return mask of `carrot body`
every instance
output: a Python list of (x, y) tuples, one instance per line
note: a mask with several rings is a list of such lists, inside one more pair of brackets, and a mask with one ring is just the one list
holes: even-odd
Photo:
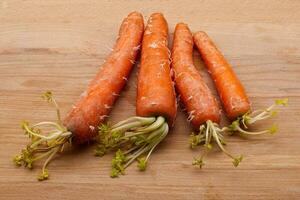
[(235, 74), (232, 68), (221, 53), (210, 39), (206, 33), (201, 31), (194, 34), (194, 41), (199, 51), (204, 62), (214, 81), (227, 116), (231, 120), (233, 120), (249, 111), (250, 109), (250, 104), (247, 96), (243, 87), (241, 83)]
[(136, 58), (143, 33), (144, 27), (143, 18), (141, 14), (137, 12), (132, 12), (123, 21), (119, 31), (119, 37), (115, 45), (113, 50), (104, 63), (93, 80), (90, 83), (87, 90), (83, 94), (80, 99), (70, 112), (64, 121), (64, 125), (72, 132), (76, 143), (82, 143), (91, 139), (96, 133), (97, 127), (108, 115), (112, 106), (118, 97), (119, 94), (125, 85)]
[(153, 13), (150, 17), (143, 37), (140, 69), (138, 77), (137, 100), (136, 111), (137, 115), (145, 117), (154, 116), (165, 116), (171, 126), (173, 123), (177, 112), (176, 104), (175, 93), (170, 73), (170, 52), (168, 48), (168, 26), (166, 21), (162, 14), (158, 13)]
[(175, 83), (176, 89), (180, 95), (180, 98), (183, 103), (189, 114), (189, 119), (194, 127), (197, 129), (208, 120), (218, 123), (220, 120), (220, 111), (216, 100), (212, 94), (210, 90), (195, 67), (193, 63), (193, 37), (187, 25), (183, 23), (177, 24), (175, 29), (173, 45), (172, 52), (172, 66), (175, 73)]

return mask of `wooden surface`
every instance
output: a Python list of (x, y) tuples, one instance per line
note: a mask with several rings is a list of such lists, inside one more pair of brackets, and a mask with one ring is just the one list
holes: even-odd
[[(300, 147), (299, 143), (300, 97), (300, 1), (295, 0), (267, 1), (254, 0), (236, 1), (219, 0), (213, 1), (173, 1), (159, 0), (143, 1), (125, 0), (121, 1), (53, 0), (42, 1), (24, 0), (0, 0), (0, 192), (0, 199), (162, 199), (300, 199)], [(204, 169), (200, 171), (191, 166), (191, 160), (201, 151), (190, 151), (187, 142), (190, 130), (184, 114), (179, 111), (175, 126), (169, 136), (157, 149), (151, 158), (148, 170), (144, 173), (139, 172), (134, 165), (127, 170), (127, 175), (113, 180), (109, 176), (111, 154), (100, 159), (93, 157), (93, 145), (66, 153), (50, 165), (51, 179), (42, 183), (36, 180), (37, 170), (30, 171), (16, 168), (10, 160), (27, 142), (19, 126), (21, 119), (27, 119), (34, 122), (50, 118), (54, 120), (55, 112), (39, 97), (43, 91), (52, 89), (65, 115), (73, 103), (84, 89), (113, 45), (120, 22), (132, 10), (142, 11), (146, 19), (154, 10), (163, 12), (169, 23), (171, 37), (176, 22), (185, 21), (193, 31), (204, 30), (212, 37), (228, 59), (244, 85), (251, 99), (253, 108), (263, 108), (272, 103), (275, 98), (289, 97), (290, 104), (279, 116), (256, 128), (262, 128), (274, 122), (279, 124), (281, 130), (274, 136), (264, 136), (247, 139), (230, 136), (228, 149), (235, 153), (243, 153), (246, 157), (238, 168), (233, 168), (230, 160), (218, 151), (212, 152)], [(125, 90), (113, 110), (110, 120), (114, 122), (135, 114), (135, 70)], [(195, 52), (195, 63), (215, 93), (214, 88), (204, 69), (198, 54)]]

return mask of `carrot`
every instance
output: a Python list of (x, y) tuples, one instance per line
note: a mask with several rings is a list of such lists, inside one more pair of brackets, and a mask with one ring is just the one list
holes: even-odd
[(120, 174), (123, 174), (126, 167), (136, 160), (138, 161), (138, 169), (145, 170), (150, 156), (155, 148), (168, 134), (169, 128), (173, 123), (176, 115), (176, 104), (175, 93), (171, 79), (170, 70), (169, 50), (167, 46), (168, 32), (168, 28), (167, 23), (162, 14), (158, 13), (154, 13), (150, 17), (144, 33), (142, 45), (141, 62), (138, 78), (136, 105), (136, 116), (120, 122), (112, 126), (102, 126), (99, 132), (98, 146), (96, 150), (96, 155), (102, 155), (107, 151), (111, 149), (118, 149), (112, 163), (112, 168), (111, 177), (116, 177)]
[(142, 14), (135, 12), (133, 12), (124, 20), (120, 28), (118, 41), (114, 47), (112, 52), (95, 77), (91, 82), (85, 94), (73, 108), (65, 120), (64, 123), (68, 129), (76, 134), (74, 138), (76, 142), (81, 143), (86, 142), (96, 135), (97, 131), (94, 127), (97, 127), (107, 116), (119, 94), (125, 85), (129, 74), (132, 68), (138, 52), (142, 38), (143, 30), (144, 28)]
[(203, 159), (204, 157), (212, 147), (211, 142), (215, 141), (222, 151), (227, 155), (232, 158), (235, 166), (238, 165), (242, 158), (240, 157), (235, 158), (225, 149), (223, 145), (225, 141), (222, 135), (222, 129), (219, 128), (218, 124), (220, 121), (220, 110), (215, 98), (199, 73), (196, 69), (193, 63), (193, 37), (187, 25), (183, 23), (176, 24), (174, 35), (172, 54), (172, 66), (175, 73), (174, 77), (176, 89), (180, 96), (180, 99), (183, 103), (189, 115), (188, 120), (192, 123), (193, 127), (197, 130), (198, 134), (191, 134), (191, 147), (194, 148), (203, 143), (206, 150), (204, 154), (201, 155), (199, 159), (195, 159), (193, 163), (201, 168), (204, 164)]
[[(47, 179), (49, 175), (46, 167), (55, 154), (62, 151), (66, 143), (73, 141), (77, 144), (81, 144), (90, 140), (96, 135), (98, 125), (102, 123), (108, 115), (113, 105), (127, 81), (127, 79), (135, 61), (142, 37), (144, 27), (142, 14), (136, 12), (132, 12), (123, 20), (119, 33), (119, 37), (111, 53), (95, 77), (90, 83), (87, 89), (62, 122), (58, 105), (53, 97), (51, 92), (46, 92), (44, 95), (47, 101), (53, 103), (57, 111), (57, 122), (41, 122), (31, 126), (26, 122), (22, 123), (22, 127), (31, 139), (31, 143), (18, 155), (14, 158), (14, 162), (18, 165), (23, 165), (31, 169), (34, 162), (46, 157), (41, 173), (37, 179), (42, 180)], [(52, 129), (43, 134), (42, 130), (46, 126)]]
[(173, 45), (172, 54), (172, 64), (175, 74), (175, 83), (176, 89), (180, 95), (180, 99), (185, 106), (189, 114), (189, 118), (194, 127), (197, 129), (204, 123), (209, 120), (213, 122), (219, 123), (220, 119), (220, 110), (215, 99), (210, 90), (195, 67), (193, 63), (193, 38), (191, 33), (187, 25), (182, 23), (177, 24), (175, 29)]
[(286, 99), (276, 100), (275, 104), (271, 106), (265, 110), (260, 110), (251, 112), (249, 99), (241, 83), (234, 72), (230, 65), (212, 41), (205, 32), (200, 31), (194, 34), (194, 41), (208, 70), (211, 75), (213, 79), (219, 94), (222, 103), (228, 118), (233, 121), (231, 125), (228, 128), (229, 131), (239, 131), (240, 133), (253, 135), (267, 133), (272, 133), (276, 132), (276, 126), (273, 126), (267, 130), (256, 132), (245, 131), (249, 125), (253, 124), (260, 120), (266, 119), (273, 116), (277, 112), (273, 109), (277, 105), (286, 105), (288, 100)]

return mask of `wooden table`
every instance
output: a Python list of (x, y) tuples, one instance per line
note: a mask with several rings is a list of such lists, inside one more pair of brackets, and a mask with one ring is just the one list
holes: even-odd
[[(124, 1), (74, 0), (70, 1), (60, 0), (35, 1), (31, 0), (0, 0), (0, 171), (0, 199), (193, 199), (300, 199), (300, 147), (299, 143), (300, 115), (300, 1), (294, 0), (262, 1), (258, 0), (234, 1), (223, 0), (209, 1), (176, 1), (156, 0), (146, 1), (128, 0)], [(191, 166), (192, 159), (199, 154), (199, 150), (193, 151), (189, 149), (187, 141), (191, 130), (184, 113), (179, 110), (175, 126), (169, 136), (157, 149), (151, 158), (148, 170), (144, 173), (138, 171), (134, 165), (129, 168), (126, 175), (116, 179), (109, 178), (111, 154), (100, 159), (93, 156), (93, 145), (65, 153), (50, 164), (51, 179), (42, 183), (36, 180), (37, 169), (32, 171), (16, 168), (10, 160), (28, 141), (20, 128), (20, 120), (25, 119), (35, 122), (55, 117), (55, 111), (40, 99), (40, 93), (49, 89), (54, 92), (64, 114), (70, 109), (72, 104), (86, 87), (114, 43), (120, 22), (132, 10), (142, 11), (146, 19), (154, 10), (163, 12), (169, 23), (171, 37), (176, 23), (180, 21), (187, 22), (193, 31), (204, 30), (212, 37), (228, 59), (244, 85), (251, 99), (253, 108), (264, 108), (272, 103), (274, 99), (288, 97), (290, 101), (289, 106), (283, 109), (279, 116), (256, 127), (261, 129), (277, 122), (281, 130), (274, 136), (266, 135), (247, 139), (235, 136), (228, 138), (230, 144), (227, 148), (236, 154), (242, 152), (246, 157), (238, 168), (233, 167), (230, 160), (217, 150), (211, 154), (204, 169), (200, 171)], [(113, 110), (110, 120), (114, 122), (135, 114), (135, 70), (126, 88)], [(204, 68), (198, 53), (195, 53), (195, 63), (215, 94), (215, 89)]]

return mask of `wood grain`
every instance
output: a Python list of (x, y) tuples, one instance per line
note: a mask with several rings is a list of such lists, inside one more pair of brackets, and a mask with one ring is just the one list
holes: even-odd
[[(300, 1), (288, 0), (261, 1), (257, 0), (233, 1), (226, 0), (178, 1), (154, 0), (145, 1), (131, 0), (118, 1), (78, 0), (49, 0), (45, 1), (31, 0), (0, 0), (0, 181), (0, 199), (162, 199), (300, 199), (300, 150), (299, 146), (300, 94), (300, 17), (299, 13)], [(243, 152), (245, 159), (238, 168), (234, 169), (227, 157), (216, 151), (211, 154), (204, 169), (200, 171), (191, 166), (191, 159), (200, 152), (190, 150), (187, 143), (190, 127), (186, 121), (186, 115), (180, 111), (174, 128), (168, 137), (159, 147), (151, 159), (151, 164), (145, 173), (141, 173), (133, 166), (128, 169), (126, 176), (113, 180), (109, 176), (111, 154), (100, 159), (93, 157), (93, 145), (70, 151), (59, 157), (50, 165), (51, 179), (43, 183), (35, 181), (38, 170), (31, 171), (15, 168), (10, 159), (27, 141), (18, 125), (23, 118), (33, 122), (54, 117), (54, 110), (40, 99), (40, 95), (43, 91), (51, 89), (55, 94), (64, 114), (84, 89), (107, 54), (115, 39), (120, 21), (132, 10), (139, 10), (147, 17), (154, 11), (162, 11), (168, 19), (171, 37), (176, 22), (183, 21), (188, 23), (193, 31), (204, 30), (212, 37), (228, 59), (244, 84), (252, 102), (253, 108), (264, 108), (277, 98), (288, 97), (291, 104), (277, 117), (256, 128), (267, 126), (274, 122), (280, 125), (280, 132), (274, 136), (264, 136), (246, 139), (230, 136), (228, 149), (236, 153)], [(134, 114), (135, 110), (135, 71), (131, 77), (128, 85), (113, 110), (110, 120), (114, 122)], [(216, 93), (197, 53), (195, 53), (195, 63), (212, 89)]]

